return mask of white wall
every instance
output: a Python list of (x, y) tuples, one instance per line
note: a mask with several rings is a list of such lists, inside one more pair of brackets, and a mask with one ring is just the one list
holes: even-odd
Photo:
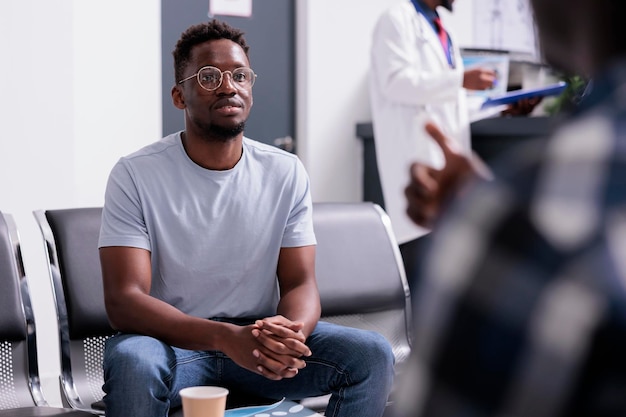
[[(95, 2), (87, 0), (2, 0), (0, 4), (0, 98), (0, 206), (0, 210), (14, 214), (20, 231), (26, 267), (32, 292), (39, 339), (40, 369), (44, 382), (48, 381), (45, 393), (52, 403), (57, 402), (56, 379), (59, 371), (56, 326), (42, 240), (31, 213), (35, 209), (102, 205), (106, 177), (117, 158), (161, 137), (160, 0)], [(310, 172), (314, 201), (356, 201), (361, 200), (362, 144), (355, 134), (356, 123), (370, 120), (367, 78), (371, 30), (378, 16), (393, 0), (298, 0), (298, 92), (297, 133), (299, 154)]]
[(298, 105), (297, 136), (300, 155), (311, 177), (313, 200), (318, 201), (358, 201), (362, 198), (361, 179), (363, 167), (362, 160), (362, 143), (355, 133), (357, 123), (370, 121), (370, 109), (367, 86), (367, 77), (372, 29), (379, 14), (395, 0), (312, 0), (297, 2), (298, 58)]
[(32, 294), (39, 341), (40, 369), (45, 385), (45, 394), (53, 404), (59, 400), (56, 381), (59, 370), (57, 329), (42, 239), (31, 212), (36, 209), (102, 205), (105, 183), (110, 169), (117, 158), (161, 136), (160, 0), (135, 2), (123, 0), (100, 2), (81, 0), (2, 0), (0, 7), (0, 122), (0, 210), (13, 214), (19, 228), (25, 265)]

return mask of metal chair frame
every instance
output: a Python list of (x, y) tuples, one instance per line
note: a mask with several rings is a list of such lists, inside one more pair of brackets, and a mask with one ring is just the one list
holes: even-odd
[(5, 297), (0, 308), (3, 312), (1, 320), (0, 357), (0, 416), (23, 417), (53, 416), (80, 417), (94, 416), (90, 413), (50, 406), (44, 396), (39, 375), (36, 328), (27, 277), (25, 271), (17, 227), (12, 215), (0, 212), (0, 272), (1, 298)]

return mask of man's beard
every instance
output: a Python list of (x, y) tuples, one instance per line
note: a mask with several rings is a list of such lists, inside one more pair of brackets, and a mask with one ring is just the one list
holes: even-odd
[(441, 5), (443, 7), (449, 10), (450, 11), (452, 11), (452, 0), (442, 0)]
[(245, 130), (245, 122), (241, 122), (235, 126), (229, 128), (218, 125), (212, 124), (208, 127), (206, 136), (210, 137), (214, 140), (222, 142), (227, 142), (235, 138)]

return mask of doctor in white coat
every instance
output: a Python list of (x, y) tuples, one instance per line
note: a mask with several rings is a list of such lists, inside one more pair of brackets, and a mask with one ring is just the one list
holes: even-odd
[[(464, 71), (462, 60), (456, 39), (446, 23), (446, 12), (452, 9), (453, 0), (402, 0), (388, 8), (380, 17), (375, 27), (372, 40), (370, 78), (370, 96), (377, 163), (382, 187), (385, 208), (391, 219), (393, 228), (403, 256), (410, 284), (413, 277), (420, 238), (429, 231), (414, 224), (406, 214), (406, 201), (404, 190), (408, 182), (410, 163), (420, 162), (439, 169), (443, 164), (443, 156), (440, 148), (423, 128), (427, 120), (433, 121), (465, 152), (471, 152), (469, 124), (469, 115), (464, 88), (480, 90), (492, 87), (495, 79), (495, 72), (487, 69), (475, 69)], [(438, 17), (444, 23), (438, 27)]]

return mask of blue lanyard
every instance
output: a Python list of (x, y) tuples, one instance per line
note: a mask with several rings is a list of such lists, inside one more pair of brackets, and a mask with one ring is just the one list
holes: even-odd
[[(436, 12), (432, 10), (428, 9), (425, 10), (423, 6), (419, 0), (410, 0), (418, 13), (423, 15), (429, 23), (436, 35), (438, 36), (438, 30), (434, 22), (434, 18), (438, 16)], [(447, 51), (444, 50), (450, 68), (455, 68), (454, 58), (452, 52), (452, 43), (449, 35), (447, 36), (448, 46)]]

